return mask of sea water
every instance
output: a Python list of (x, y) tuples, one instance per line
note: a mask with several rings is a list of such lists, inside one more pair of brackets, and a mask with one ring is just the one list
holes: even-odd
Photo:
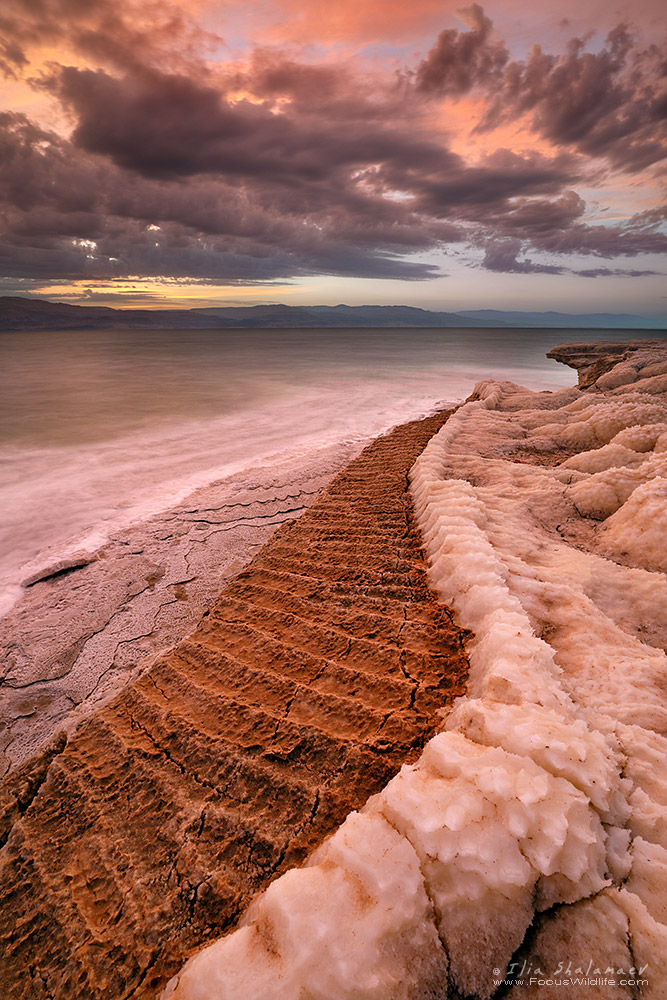
[(305, 455), (343, 442), (362, 442), (406, 420), (416, 418), (466, 398), (481, 377), (506, 378), (535, 389), (555, 389), (576, 382), (575, 372), (545, 358), (546, 350), (563, 340), (627, 339), (624, 331), (432, 329), (292, 330), (187, 330), (28, 332), (0, 334), (0, 611), (14, 601), (26, 576), (77, 550), (99, 547), (113, 531), (173, 505), (197, 487), (252, 468)]

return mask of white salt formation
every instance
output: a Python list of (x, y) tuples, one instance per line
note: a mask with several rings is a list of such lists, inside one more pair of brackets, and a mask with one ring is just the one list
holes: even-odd
[(428, 553), (432, 585), (471, 633), (469, 687), (415, 765), (407, 766), (312, 857), (308, 866), (285, 874), (257, 899), (240, 928), (192, 958), (163, 994), (175, 1000), (380, 1000), (446, 997), (454, 991), (487, 1000), (511, 972), (516, 977), (505, 996), (645, 997), (661, 1000), (667, 995), (667, 665), (667, 544), (667, 362), (664, 349), (636, 351), (599, 378), (594, 390), (534, 394), (508, 382), (484, 382), (430, 442), (411, 472), (414, 501)]

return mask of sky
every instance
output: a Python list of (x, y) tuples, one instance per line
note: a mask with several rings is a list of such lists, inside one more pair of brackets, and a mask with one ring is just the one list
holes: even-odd
[(408, 304), (431, 309), (554, 309), (567, 312), (624, 312), (667, 317), (667, 210), (665, 192), (667, 141), (667, 45), (662, 0), (501, 0), (462, 7), (447, 0), (176, 0), (3, 0), (0, 16), (0, 294), (37, 296), (70, 303), (137, 307), (286, 304)]

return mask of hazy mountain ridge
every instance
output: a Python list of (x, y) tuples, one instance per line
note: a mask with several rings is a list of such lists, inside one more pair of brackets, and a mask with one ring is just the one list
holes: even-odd
[(633, 314), (598, 313), (570, 314), (553, 311), (512, 311), (490, 310), (462, 310), (459, 315), (479, 322), (479, 326), (486, 325), (487, 321), (501, 320), (504, 325), (515, 326), (551, 328), (575, 327), (633, 329), (666, 329), (667, 319), (658, 317), (646, 317)]
[[(108, 307), (79, 306), (18, 297), (0, 297), (0, 330), (132, 328), (207, 328), (378, 327), (459, 327), (475, 327), (480, 325), (477, 321), (448, 312), (435, 312), (407, 306), (290, 306), (281, 304), (232, 307), (218, 307), (186, 309), (135, 309), (121, 310)], [(501, 321), (491, 321), (491, 326), (505, 326)]]
[(184, 309), (118, 309), (102, 306), (82, 306), (14, 296), (0, 298), (0, 331), (98, 329), (223, 328), (268, 328), (443, 327), (543, 327), (566, 328), (570, 327), (648, 329), (665, 329), (665, 321), (633, 315), (599, 314), (574, 315), (556, 312), (505, 312), (497, 310), (474, 310), (457, 313), (434, 311), (404, 305), (326, 306), (291, 306), (282, 304)]
[(216, 326), (215, 322), (202, 321), (189, 310), (163, 310), (158, 311), (134, 309), (120, 310), (102, 306), (80, 306), (19, 297), (0, 297), (0, 330), (9, 331), (52, 329), (147, 328), (158, 328), (166, 326)]

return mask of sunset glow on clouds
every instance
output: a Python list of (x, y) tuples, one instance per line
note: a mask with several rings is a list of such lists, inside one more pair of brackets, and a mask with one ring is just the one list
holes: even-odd
[(5, 0), (0, 18), (0, 170), (2, 287), (11, 294), (33, 292), (69, 301), (211, 304), (216, 301), (407, 302), (432, 308), (519, 307), (666, 313), (665, 147), (667, 111), (667, 53), (658, 4), (643, 0), (626, 9), (592, 3), (559, 3), (552, 14), (520, 0), (462, 9), (433, 0), (368, 2), (296, 0), (254, 5), (96, 0)]

